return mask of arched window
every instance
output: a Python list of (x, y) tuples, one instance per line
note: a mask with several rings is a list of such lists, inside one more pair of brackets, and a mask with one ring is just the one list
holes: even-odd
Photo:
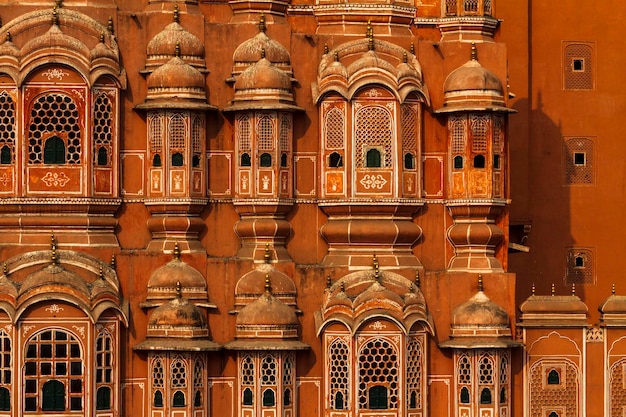
[(454, 163), (454, 169), (462, 169), (464, 166), (464, 161), (463, 156), (459, 155), (458, 155), (454, 157), (453, 165)]
[(281, 156), (281, 163), (280, 161), (281, 167), (287, 167), (287, 163), (288, 159), (287, 160), (287, 155), (286, 153), (282, 153)]
[(411, 169), (409, 170), (415, 169), (415, 156), (411, 153), (406, 153), (404, 156), (404, 165), (405, 169)]
[(291, 390), (289, 389), (285, 389), (283, 395), (283, 405), (290, 405), (291, 403)]
[(474, 168), (485, 168), (485, 159), (484, 155), (475, 155), (474, 158)]
[(195, 168), (199, 168), (200, 166), (200, 156), (196, 155), (194, 155), (192, 159), (192, 166)]
[(154, 392), (153, 402), (153, 406), (159, 408), (163, 407), (163, 395), (161, 391), (159, 390), (158, 390)]
[(377, 168), (381, 167), (381, 153), (378, 149), (374, 148), (372, 148), (366, 151), (366, 167), (371, 168), (373, 167)]
[(245, 388), (243, 392), (243, 399), (242, 401), (243, 405), (253, 405), (253, 393), (251, 389), (249, 388)]
[(368, 395), (369, 403), (369, 409), (388, 409), (388, 396), (387, 387), (378, 385), (370, 387)]
[(171, 162), (172, 166), (183, 166), (183, 163), (184, 161), (182, 153), (178, 152), (171, 154)]
[(160, 154), (155, 154), (153, 157), (152, 165), (155, 167), (161, 167), (162, 163)]
[(275, 393), (273, 389), (267, 389), (263, 392), (263, 396), (262, 403), (264, 407), (268, 407), (275, 406), (276, 402), (275, 399)]
[(558, 371), (554, 369), (552, 369), (548, 374), (548, 376), (547, 381), (548, 385), (559, 385), (560, 383), (560, 375)]
[(194, 407), (200, 407), (202, 404), (202, 399), (200, 390), (196, 390), (194, 398)]
[(480, 395), (480, 403), (483, 404), (491, 404), (492, 402), (492, 397), (491, 390), (488, 388), (483, 388)]
[(335, 396), (333, 407), (336, 410), (343, 410), (344, 408), (344, 400), (343, 395), (341, 392), (337, 392)]
[(501, 404), (503, 404), (507, 402), (506, 389), (505, 387), (502, 387), (500, 391), (500, 396), (499, 400)]
[(500, 155), (496, 154), (494, 154), (493, 157), (493, 168), (496, 169), (500, 169)]
[(417, 406), (417, 394), (414, 390), (410, 395), (409, 408), (411, 409), (415, 409)]
[(10, 392), (8, 388), (2, 387), (0, 389), (0, 411), (10, 411), (11, 407), (11, 403)]
[(343, 160), (342, 155), (337, 152), (333, 152), (329, 155), (328, 160), (328, 166), (332, 168), (338, 168), (343, 166)]
[(50, 380), (43, 384), (42, 403), (42, 407), (41, 407), (43, 411), (65, 411), (65, 387), (63, 383), (59, 381), (55, 380)]
[(263, 167), (271, 167), (272, 165), (272, 158), (271, 154), (267, 153), (264, 153), (260, 155), (260, 166)]
[(470, 396), (469, 389), (466, 387), (462, 387), (460, 393), (460, 403), (465, 404), (469, 404), (470, 402)]
[(174, 393), (172, 402), (172, 406), (175, 407), (185, 407), (186, 404), (185, 399), (185, 394), (181, 391), (179, 390)]
[(553, 411), (553, 413), (552, 411), (549, 415), (549, 417), (559, 417), (559, 414), (558, 413)]
[(11, 150), (9, 146), (8, 145), (4, 145), (0, 150), (0, 164), (5, 165), (10, 164), (12, 163)]
[(107, 385), (102, 387), (98, 388), (96, 396), (96, 410), (107, 410), (111, 409), (111, 390)]
[(108, 157), (107, 150), (105, 147), (101, 147), (98, 149), (97, 158), (97, 165), (100, 166), (104, 166), (108, 165)]
[(57, 136), (53, 136), (46, 141), (44, 147), (44, 164), (65, 164), (66, 153), (65, 144), (63, 140)]
[(241, 156), (240, 161), (240, 165), (243, 167), (250, 167), (251, 165), (251, 159), (250, 154), (246, 153), (243, 153)]

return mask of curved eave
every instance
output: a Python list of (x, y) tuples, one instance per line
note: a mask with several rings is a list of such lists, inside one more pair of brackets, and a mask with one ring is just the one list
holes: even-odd
[(373, 309), (365, 312), (356, 317), (355, 317), (353, 326), (351, 330), (352, 336), (354, 336), (361, 326), (368, 321), (378, 318), (388, 320), (394, 323), (406, 334), (408, 334), (408, 329), (405, 324), (401, 317), (397, 317), (391, 314), (388, 310), (380, 309)]
[(465, 112), (482, 112), (505, 113), (517, 113), (517, 110), (506, 107), (500, 106), (453, 106), (451, 107), (445, 107), (438, 109), (433, 112), (436, 114), (447, 114)]
[(135, 106), (135, 110), (154, 110), (169, 109), (186, 110), (209, 111), (218, 111), (217, 107), (206, 103), (196, 102), (183, 101), (169, 100), (151, 100), (141, 103)]
[(83, 312), (91, 321), (95, 325), (97, 320), (94, 316), (90, 305), (86, 302), (70, 294), (56, 291), (54, 292), (47, 292), (43, 294), (37, 294), (24, 299), (20, 298), (18, 301), (18, 305), (14, 319), (16, 323), (28, 308), (38, 303), (54, 301), (63, 301), (83, 311)]
[(407, 329), (411, 329), (417, 323), (423, 324), (431, 336), (435, 336), (435, 328), (431, 316), (429, 315), (426, 317), (416, 314), (412, 314), (404, 319), (405, 325)]
[(470, 339), (466, 340), (456, 339), (452, 339), (439, 343), (439, 347), (445, 349), (449, 348), (460, 349), (499, 349), (514, 348), (523, 346), (523, 343), (515, 341), (511, 339), (490, 339), (486, 338), (484, 339)]
[(350, 317), (343, 314), (333, 314), (329, 316), (324, 320), (320, 312), (316, 312), (316, 316), (315, 319), (317, 331), (315, 336), (320, 337), (326, 327), (327, 327), (334, 323), (339, 323), (345, 326), (346, 328), (351, 329), (353, 328), (354, 320)]
[(98, 304), (92, 309), (92, 313), (95, 321), (98, 321), (101, 315), (105, 312), (109, 310), (115, 311), (126, 328), (130, 327), (129, 326), (129, 318), (128, 320), (129, 312), (129, 306), (127, 302), (122, 302), (121, 306), (115, 303), (110, 301), (106, 301)]
[(253, 339), (251, 340), (235, 340), (227, 343), (222, 347), (226, 350), (243, 351), (264, 351), (268, 350), (275, 351), (301, 351), (310, 349), (309, 345), (296, 340), (286, 340), (264, 339)]
[(6, 301), (0, 301), (0, 311), (4, 311), (7, 315), (12, 323), (16, 323), (15, 317), (16, 315), (16, 311), (13, 305), (10, 303)]
[(188, 339), (166, 338), (150, 338), (133, 346), (133, 350), (138, 351), (182, 351), (193, 352), (214, 351), (218, 351), (222, 349), (222, 346), (210, 340), (204, 339)]
[(240, 103), (236, 103), (221, 110), (224, 112), (231, 112), (253, 110), (274, 110), (296, 112), (301, 112), (305, 110), (300, 107), (295, 105), (277, 102), (261, 102), (257, 103), (253, 102), (244, 102)]

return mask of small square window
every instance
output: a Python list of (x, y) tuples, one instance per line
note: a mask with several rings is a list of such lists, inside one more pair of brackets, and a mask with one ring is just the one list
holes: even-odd
[(585, 166), (586, 164), (586, 154), (583, 152), (574, 152), (573, 159), (574, 157), (574, 165), (577, 166)]
[(572, 71), (575, 72), (584, 72), (585, 70), (585, 60), (582, 58), (574, 58), (572, 61)]

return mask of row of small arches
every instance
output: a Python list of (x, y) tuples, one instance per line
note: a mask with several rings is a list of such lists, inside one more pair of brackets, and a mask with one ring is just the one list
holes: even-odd
[[(186, 407), (187, 404), (185, 394), (183, 391), (179, 390), (175, 391), (172, 397), (172, 407), (178, 408), (182, 407)], [(153, 404), (154, 408), (160, 408), (164, 407), (164, 400), (163, 393), (159, 390), (154, 391)], [(196, 390), (194, 396), (194, 401), (193, 406), (198, 407), (202, 406), (202, 396), (200, 390)]]
[[(267, 389), (262, 392), (262, 406), (267, 407), (272, 407), (276, 405), (276, 395), (274, 390), (270, 388)], [(252, 388), (247, 387), (243, 390), (242, 397), (242, 405), (247, 406), (253, 406), (254, 404)], [(283, 405), (287, 406), (291, 404), (292, 400), (291, 389), (288, 388), (283, 391)]]
[[(383, 166), (383, 156), (380, 150), (376, 148), (371, 148), (366, 151), (365, 158), (365, 168), (379, 168)], [(329, 168), (339, 168), (343, 167), (343, 156), (337, 152), (332, 152), (328, 157), (327, 163)], [(415, 156), (411, 153), (407, 152), (404, 156), (404, 169), (415, 169)]]
[[(491, 389), (486, 387), (481, 390), (480, 397), (480, 404), (487, 405), (493, 402)], [(470, 404), (470, 392), (468, 387), (462, 387), (460, 393), (460, 404)], [(505, 387), (501, 387), (500, 392), (500, 396), (499, 401), (501, 405), (507, 402), (506, 389)]]
[[(66, 149), (65, 142), (57, 136), (54, 136), (46, 140), (44, 147), (44, 164), (66, 164)], [(98, 166), (107, 166), (109, 163), (109, 156), (107, 148), (101, 145), (97, 150), (96, 162)], [(8, 145), (4, 145), (0, 150), (0, 165), (8, 165), (12, 163), (13, 159), (11, 153), (11, 149)]]

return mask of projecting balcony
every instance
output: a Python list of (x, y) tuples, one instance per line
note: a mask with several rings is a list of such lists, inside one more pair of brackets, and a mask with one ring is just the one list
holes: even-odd
[(441, 41), (493, 42), (493, 37), (499, 22), (494, 16), (494, 0), (446, 0), (443, 5), (442, 16), (437, 23), (442, 35)]

